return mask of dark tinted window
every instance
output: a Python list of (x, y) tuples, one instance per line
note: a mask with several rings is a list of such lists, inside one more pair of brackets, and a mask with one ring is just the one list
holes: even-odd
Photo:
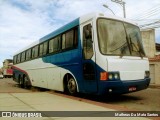
[(18, 54), (17, 61), (17, 63), (20, 63), (20, 56), (21, 58), (20, 54)]
[(66, 42), (65, 48), (72, 48), (73, 47), (74, 35), (74, 31), (72, 30), (68, 32), (65, 34), (66, 40), (65, 38)]
[(39, 56), (42, 56), (43, 54), (43, 44), (40, 44), (39, 51)]
[(46, 55), (48, 52), (48, 42), (49, 41), (43, 43), (43, 55)]
[(25, 61), (25, 52), (24, 52), (22, 53), (21, 54), (21, 62)]
[(84, 58), (87, 59), (91, 59), (93, 55), (93, 48), (92, 33), (92, 28), (91, 24), (89, 24), (83, 27), (83, 50)]
[(78, 39), (77, 28), (75, 28), (67, 32), (62, 35), (62, 49), (65, 49), (77, 47), (78, 43)]
[(14, 56), (13, 61), (15, 65), (17, 62), (17, 56), (18, 55)]
[(48, 41), (45, 42), (41, 44), (40, 45), (39, 52), (39, 56), (46, 55), (48, 52)]
[(59, 51), (60, 47), (60, 36), (59, 36), (55, 38), (50, 40), (49, 43), (49, 53), (55, 52)]
[(31, 58), (31, 49), (29, 49), (28, 51), (27, 49), (26, 56), (26, 60), (30, 60)]
[(34, 47), (35, 52), (34, 55), (35, 58), (38, 57), (38, 50), (39, 46), (38, 45)]
[(34, 58), (38, 57), (38, 45), (32, 48), (32, 58)]

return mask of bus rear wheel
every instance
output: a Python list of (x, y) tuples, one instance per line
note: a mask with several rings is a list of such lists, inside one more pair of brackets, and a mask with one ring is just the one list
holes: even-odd
[(22, 89), (24, 86), (24, 85), (22, 77), (20, 75), (19, 80), (19, 85)]
[(23, 82), (24, 84), (24, 88), (30, 88), (29, 83), (28, 85), (29, 81), (26, 75), (25, 75), (23, 81), (25, 82)]
[(69, 78), (69, 80), (67, 82), (67, 92), (71, 95), (76, 95), (77, 91), (77, 86), (75, 81), (74, 78)]

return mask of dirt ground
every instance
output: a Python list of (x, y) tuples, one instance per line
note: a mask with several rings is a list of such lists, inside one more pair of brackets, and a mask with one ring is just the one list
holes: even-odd
[[(128, 109), (140, 111), (160, 111), (160, 88), (155, 88), (152, 86), (153, 87), (149, 87), (148, 89), (133, 93), (123, 95), (115, 96), (103, 96), (100, 98), (98, 98), (94, 96), (82, 95), (78, 96), (79, 99), (83, 98), (84, 99), (88, 99), (93, 101), (97, 101), (105, 104), (118, 105)], [(33, 89), (29, 90), (20, 88), (12, 79), (13, 78), (6, 78), (4, 79), (0, 79), (0, 93), (18, 93), (35, 92), (35, 90)], [(48, 90), (45, 91), (48, 92)], [(61, 94), (63, 93), (58, 93)]]

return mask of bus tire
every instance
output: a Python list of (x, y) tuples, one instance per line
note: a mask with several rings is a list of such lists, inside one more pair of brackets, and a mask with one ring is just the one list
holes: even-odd
[(73, 77), (70, 77), (67, 82), (67, 87), (66, 85), (67, 91), (67, 93), (71, 95), (76, 95), (77, 93), (77, 86), (75, 81)]
[(29, 81), (26, 75), (25, 74), (23, 78), (24, 88), (30, 88), (29, 84), (28, 86)]
[(19, 86), (22, 88), (24, 88), (24, 84), (23, 80), (21, 76), (19, 76)]

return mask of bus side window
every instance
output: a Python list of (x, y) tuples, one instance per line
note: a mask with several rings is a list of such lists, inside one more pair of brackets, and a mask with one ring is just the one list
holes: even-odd
[(43, 54), (43, 44), (40, 44), (39, 51), (39, 56), (42, 56)]
[(78, 45), (78, 30), (77, 29), (79, 28), (75, 28), (73, 29), (68, 31), (62, 34), (62, 44), (61, 42), (62, 46), (62, 50), (69, 49), (73, 49), (77, 47)]
[(92, 33), (92, 28), (91, 24), (89, 24), (83, 27), (83, 53), (84, 59), (91, 59), (93, 55), (93, 48)]
[(38, 52), (39, 46), (37, 46), (39, 45), (35, 46), (34, 51), (35, 51), (34, 56), (35, 58), (38, 57)]
[(14, 56), (13, 60), (14, 58), (14, 64), (18, 63), (17, 62), (17, 56), (18, 55)]
[(53, 51), (54, 53), (59, 51), (60, 49), (60, 36), (58, 36), (54, 38), (53, 41), (53, 45), (52, 48), (53, 46)]
[(69, 48), (73, 48), (74, 34), (74, 30), (69, 30), (71, 31), (66, 32), (65, 37), (66, 42), (65, 45), (66, 49)]
[(26, 60), (30, 60), (31, 58), (31, 49), (29, 49), (28, 51), (27, 49), (26, 56)]
[(46, 55), (48, 52), (48, 41), (47, 41), (43, 43), (43, 55)]
[(38, 57), (38, 45), (32, 48), (32, 58), (34, 58)]
[(55, 39), (51, 39), (49, 42), (49, 53), (52, 53), (53, 51), (53, 40)]
[(21, 53), (21, 62), (24, 62), (25, 60), (25, 52)]
[(18, 56), (17, 63), (20, 63), (20, 57), (21, 57), (19, 53)]
[(35, 54), (35, 48), (36, 47), (32, 48), (32, 58), (34, 58)]
[(65, 42), (66, 44), (65, 34), (62, 34), (62, 50), (65, 49)]

